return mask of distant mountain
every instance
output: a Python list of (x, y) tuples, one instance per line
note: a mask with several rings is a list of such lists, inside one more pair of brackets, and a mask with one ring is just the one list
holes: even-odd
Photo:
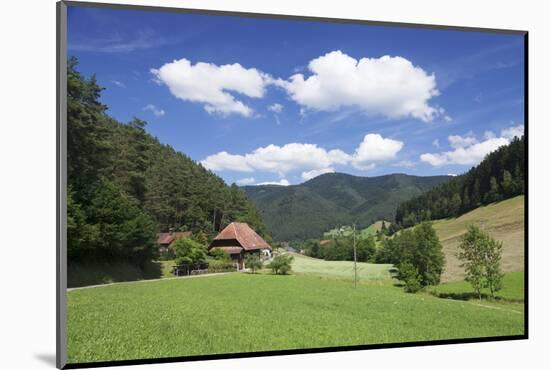
[(298, 185), (289, 186), (267, 185), (242, 187), (247, 197), (255, 203), (275, 240), (281, 241), (298, 240), (321, 237), (323, 232), (338, 226), (356, 223), (359, 228), (366, 227), (376, 220), (393, 220), (399, 204), (421, 194), (437, 185), (449, 180), (452, 176), (437, 176), (423, 177), (400, 174), (396, 174), (374, 177), (361, 177), (338, 173), (331, 173), (322, 175)]

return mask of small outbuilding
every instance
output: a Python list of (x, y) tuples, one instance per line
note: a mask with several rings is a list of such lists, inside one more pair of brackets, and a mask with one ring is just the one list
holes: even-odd
[(157, 236), (157, 243), (159, 247), (159, 252), (163, 253), (171, 250), (171, 244), (175, 241), (182, 238), (187, 238), (191, 237), (192, 233), (191, 231), (181, 232), (177, 232), (171, 231), (169, 232), (159, 233)]
[(247, 255), (254, 254), (258, 255), (262, 259), (271, 258), (272, 247), (246, 223), (241, 223), (233, 222), (223, 229), (214, 239), (210, 244), (208, 250), (219, 249), (230, 255), (231, 259), (235, 262), (237, 269), (241, 270), (245, 268), (244, 260)]

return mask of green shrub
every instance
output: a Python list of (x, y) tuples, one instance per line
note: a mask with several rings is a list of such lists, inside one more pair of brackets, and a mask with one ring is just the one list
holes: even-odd
[(279, 255), (275, 257), (274, 257), (272, 261), (270, 262), (268, 266), (272, 271), (273, 273), (286, 275), (287, 274), (291, 271), (291, 264), (294, 258), (293, 256), (289, 255)]
[(219, 260), (213, 259), (208, 261), (208, 271), (216, 273), (217, 272), (224, 272), (235, 271), (235, 266), (233, 262), (229, 259), (225, 259)]
[(403, 262), (405, 263), (400, 264), (398, 268), (398, 273), (397, 278), (404, 282), (404, 291), (411, 293), (415, 293), (419, 291), (422, 287), (420, 280), (420, 276), (418, 270), (412, 264), (408, 262)]
[(230, 259), (230, 255), (221, 249), (217, 248), (214, 248), (210, 250), (209, 249), (208, 253), (211, 257), (217, 260), (225, 260)]
[(170, 249), (168, 249), (168, 250), (160, 252), (159, 253), (159, 260), (162, 261), (169, 261), (175, 259), (176, 256), (175, 255), (174, 251)]
[(252, 273), (254, 273), (262, 268), (263, 264), (258, 255), (251, 254), (247, 255), (247, 256), (245, 260), (245, 266), (251, 269)]
[(177, 265), (188, 264), (201, 264), (206, 262), (207, 250), (205, 246), (191, 239), (187, 238), (182, 238), (175, 241), (172, 245), (175, 252)]

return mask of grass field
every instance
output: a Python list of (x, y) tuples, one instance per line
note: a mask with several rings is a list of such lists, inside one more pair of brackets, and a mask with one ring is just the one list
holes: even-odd
[(463, 280), (464, 276), (460, 263), (456, 257), (457, 248), (461, 237), (466, 231), (469, 224), (475, 224), (482, 227), (495, 239), (503, 242), (503, 252), (501, 265), (503, 272), (512, 272), (523, 271), (524, 263), (524, 245), (525, 241), (524, 228), (524, 196), (519, 196), (478, 208), (457, 218), (434, 221), (434, 227), (442, 244), (446, 260), (445, 270), (441, 280), (446, 282)]
[[(470, 223), (481, 224), (493, 237), (504, 242), (503, 270), (508, 272), (505, 276), (503, 289), (496, 300), (477, 300), (470, 285), (462, 281), (449, 282), (417, 294), (406, 294), (390, 277), (390, 265), (358, 263), (359, 285), (353, 289), (353, 261), (325, 261), (294, 254), (293, 275), (287, 276), (272, 275), (265, 271), (260, 274), (232, 273), (224, 275), (169, 279), (136, 283), (123, 283), (87, 289), (76, 289), (68, 292), (68, 358), (70, 363), (224, 353), (324, 347), (462, 338), (474, 338), (523, 334), (524, 326), (523, 257), (523, 196), (477, 209), (456, 219), (435, 221), (434, 225), (442, 242), (447, 261), (444, 279), (450, 281), (462, 279), (462, 273), (454, 256), (459, 238)], [(172, 260), (156, 264), (155, 272), (161, 277), (168, 277)], [(123, 268), (119, 279), (124, 280), (126, 272)], [(85, 278), (86, 270), (77, 276)]]
[(443, 299), (427, 294), (407, 294), (393, 285), (359, 284), (355, 290), (349, 281), (318, 276), (298, 275), (283, 276), (264, 274), (231, 273), (226, 275), (189, 279), (185, 278), (137, 283), (125, 283), (89, 289), (68, 291), (68, 357), (70, 363), (142, 358), (302, 348), (459, 338), (468, 338), (523, 334), (523, 311), (508, 309), (497, 309), (465, 301)]
[[(511, 302), (524, 302), (524, 272), (511, 272), (505, 274), (503, 280), (503, 289), (496, 293), (496, 299)], [(479, 299), (469, 283), (464, 281), (460, 281), (458, 282), (454, 282), (442, 284), (434, 287), (430, 287), (430, 292), (441, 297), (448, 298), (469, 300), (472, 299)], [(482, 289), (482, 297), (488, 297), (489, 293), (488, 289)]]
[[(294, 273), (299, 274), (306, 274), (322, 276), (341, 279), (354, 279), (354, 263), (349, 261), (326, 261), (319, 259), (308, 257), (293, 253), (294, 259), (292, 266)], [(391, 277), (389, 270), (392, 266), (388, 264), (376, 264), (357, 262), (357, 274), (359, 280), (389, 280)]]
[[(335, 228), (328, 231), (324, 233), (323, 237), (328, 238), (344, 237), (348, 237), (352, 236), (353, 232), (352, 226), (347, 225), (340, 228)], [(365, 238), (371, 235), (375, 235), (377, 231), (381, 229), (383, 220), (379, 220), (372, 224), (366, 228), (362, 229), (356, 229), (356, 235), (360, 238)], [(391, 223), (385, 220), (386, 227), (389, 227)]]

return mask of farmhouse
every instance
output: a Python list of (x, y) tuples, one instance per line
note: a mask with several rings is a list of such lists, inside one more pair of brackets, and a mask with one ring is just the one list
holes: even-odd
[(263, 258), (267, 258), (271, 256), (272, 247), (246, 223), (241, 223), (233, 222), (223, 229), (214, 239), (209, 246), (209, 250), (216, 249), (222, 250), (230, 255), (232, 259), (236, 264), (238, 269), (245, 269), (244, 258), (250, 254), (256, 254)]
[(192, 233), (191, 231), (182, 232), (178, 232), (170, 231), (171, 232), (159, 233), (157, 237), (157, 243), (159, 246), (159, 251), (162, 253), (166, 252), (171, 248), (171, 244), (175, 241), (182, 238), (187, 238), (191, 237)]

